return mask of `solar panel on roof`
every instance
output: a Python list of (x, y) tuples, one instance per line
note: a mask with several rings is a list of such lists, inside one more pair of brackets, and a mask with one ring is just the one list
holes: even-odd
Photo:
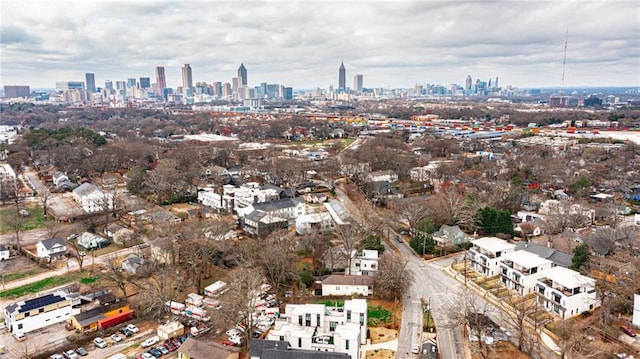
[(45, 306), (62, 301), (66, 299), (56, 294), (49, 294), (42, 297), (36, 298), (29, 300), (25, 301), (23, 305), (20, 307), (19, 312), (21, 313), (31, 311), (31, 310)]

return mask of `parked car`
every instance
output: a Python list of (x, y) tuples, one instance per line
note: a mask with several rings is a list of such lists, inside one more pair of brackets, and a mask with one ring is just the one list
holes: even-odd
[(155, 357), (151, 354), (147, 352), (145, 352), (141, 354), (142, 359), (155, 359)]
[(76, 349), (76, 353), (81, 356), (87, 356), (88, 354), (88, 352), (82, 347), (80, 347)]
[(419, 344), (413, 344), (411, 350), (413, 354), (418, 354), (420, 352), (420, 348)]
[(115, 342), (119, 342), (122, 341), (122, 337), (119, 337), (121, 336), (117, 334), (113, 334), (109, 337)]
[(124, 327), (122, 327), (118, 329), (119, 332), (126, 337), (129, 337), (133, 335), (133, 331), (132, 333), (128, 328)]
[(403, 243), (403, 241), (401, 237), (399, 236), (396, 237), (396, 238), (399, 243)]
[(153, 348), (148, 351), (148, 352), (154, 356), (155, 358), (159, 358), (163, 355), (162, 354), (158, 349), (154, 348)]
[(627, 326), (626, 325), (622, 325), (620, 328), (621, 331), (631, 337), (636, 337), (637, 334), (636, 334), (634, 330), (633, 330)]
[(78, 357), (77, 353), (73, 350), (69, 350), (63, 353), (64, 358), (69, 359), (77, 359)]
[(168, 341), (167, 339), (163, 345), (167, 350), (171, 352), (175, 350), (176, 348), (175, 346), (169, 338)]
[(65, 358), (61, 355), (56, 353), (57, 354), (52, 354), (50, 357), (50, 359), (63, 359)]
[(107, 347), (107, 343), (100, 337), (95, 337), (93, 341), (94, 345), (98, 348), (105, 348)]
[(159, 346), (155, 348), (156, 350), (160, 351), (162, 355), (164, 355), (169, 354), (169, 350), (164, 346)]
[(139, 330), (136, 326), (132, 324), (128, 324), (126, 327), (127, 329), (133, 333), (138, 333), (139, 331)]
[(142, 342), (141, 346), (144, 348), (152, 346), (158, 343), (159, 342), (159, 338), (158, 336), (154, 336), (154, 337), (149, 338)]

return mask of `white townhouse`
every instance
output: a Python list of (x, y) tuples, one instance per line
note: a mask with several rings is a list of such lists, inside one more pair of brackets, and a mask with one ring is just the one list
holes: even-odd
[(502, 256), (506, 253), (514, 251), (516, 246), (496, 237), (486, 237), (470, 241), (474, 245), (470, 248), (469, 253), (472, 268), (481, 274), (488, 277), (493, 276), (498, 274), (499, 264), (502, 260)]
[(374, 278), (372, 276), (362, 275), (330, 275), (322, 281), (322, 296), (352, 296), (354, 295), (365, 296), (373, 295)]
[(4, 315), (6, 325), (9, 331), (13, 334), (26, 333), (54, 324), (67, 321), (71, 318), (72, 306), (71, 300), (67, 298), (64, 292), (59, 291), (55, 293), (17, 302), (9, 305), (5, 309)]
[(366, 343), (367, 327), (367, 302), (363, 299), (346, 300), (343, 307), (329, 307), (323, 304), (290, 304), (286, 305), (284, 314), (280, 319), (276, 320), (274, 328), (268, 333), (266, 339), (271, 340), (287, 341), (292, 349), (302, 349), (329, 352), (345, 353), (354, 358), (360, 358), (360, 345)]
[(524, 296), (532, 292), (538, 278), (542, 275), (543, 271), (553, 267), (553, 263), (549, 260), (542, 258), (535, 254), (522, 250), (504, 253), (502, 261), (499, 266), (500, 268), (500, 275), (502, 283), (508, 288), (517, 292), (522, 296)]
[(368, 250), (364, 249), (359, 253), (353, 249), (352, 254), (351, 267), (349, 273), (350, 275), (363, 276), (372, 276), (376, 274), (379, 268), (378, 263), (379, 259), (377, 250)]
[(546, 310), (555, 314), (564, 319), (580, 314), (585, 311), (589, 311), (600, 306), (600, 301), (597, 297), (595, 286), (597, 280), (582, 275), (575, 271), (562, 267), (554, 267), (544, 271), (536, 283), (535, 290), (538, 297), (538, 301)]
[(106, 192), (99, 189), (95, 185), (88, 183), (84, 183), (72, 191), (73, 197), (76, 202), (80, 204), (84, 211), (90, 213), (111, 210), (114, 208), (114, 197), (112, 193)]

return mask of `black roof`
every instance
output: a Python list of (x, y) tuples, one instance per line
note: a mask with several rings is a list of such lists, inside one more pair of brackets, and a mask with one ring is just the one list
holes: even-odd
[(253, 205), (256, 210), (260, 209), (261, 210), (267, 212), (274, 210), (289, 208), (294, 207), (301, 202), (298, 198), (286, 198), (283, 199), (255, 204)]
[(54, 293), (53, 294), (49, 294), (39, 297), (15, 303), (10, 305), (6, 307), (6, 312), (11, 313), (17, 311), (18, 313), (22, 313), (26, 312), (52, 304), (64, 301), (66, 300), (66, 297), (60, 294)]
[(59, 238), (55, 237), (57, 238), (51, 238), (42, 240), (41, 242), (44, 247), (48, 250), (52, 248), (55, 244), (59, 244), (66, 247), (66, 245), (63, 239)]
[(310, 350), (292, 349), (287, 341), (264, 340), (260, 339), (251, 339), (250, 346), (249, 357), (257, 357), (261, 359), (347, 359), (351, 358), (350, 354), (333, 352), (326, 352)]
[(531, 242), (518, 242), (516, 245), (516, 250), (524, 250), (533, 254), (535, 254), (542, 258), (549, 260), (555, 264), (564, 267), (570, 267), (572, 264), (572, 259), (573, 255), (568, 253), (562, 252), (552, 248)]

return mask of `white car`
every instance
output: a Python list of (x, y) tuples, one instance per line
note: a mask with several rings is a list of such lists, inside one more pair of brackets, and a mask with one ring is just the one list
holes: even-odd
[(143, 359), (155, 359), (155, 357), (151, 354), (147, 352), (143, 352), (145, 353), (141, 353), (143, 354), (141, 355)]
[(411, 350), (413, 354), (419, 354), (420, 350), (420, 346), (417, 344), (413, 344)]
[(96, 337), (93, 341), (94, 345), (99, 348), (105, 348), (107, 347), (107, 343), (101, 338), (100, 337)]
[(139, 330), (136, 326), (132, 324), (128, 324), (126, 327), (127, 329), (133, 333), (135, 333), (139, 332)]
[(154, 337), (149, 338), (142, 342), (141, 346), (144, 348), (152, 346), (158, 343), (160, 339), (159, 338), (158, 336), (154, 336)]
[(118, 334), (114, 334), (109, 337), (115, 342), (119, 342), (123, 340), (122, 339)]
[(76, 359), (78, 358), (78, 354), (73, 350), (69, 350), (64, 353), (64, 357), (67, 359)]

